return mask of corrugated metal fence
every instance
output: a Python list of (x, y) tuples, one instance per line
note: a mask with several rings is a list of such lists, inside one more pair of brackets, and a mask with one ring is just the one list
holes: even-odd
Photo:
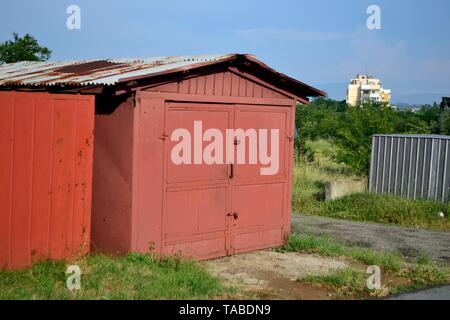
[(374, 135), (372, 142), (372, 150), (369, 186), (371, 192), (387, 194), (394, 194), (416, 199), (423, 198), (433, 199), (444, 202), (449, 201), (450, 178), (450, 136), (436, 135)]

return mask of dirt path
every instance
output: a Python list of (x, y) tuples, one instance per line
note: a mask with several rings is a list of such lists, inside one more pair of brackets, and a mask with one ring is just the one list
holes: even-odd
[(328, 274), (338, 269), (347, 267), (347, 263), (342, 259), (338, 259), (295, 253), (279, 253), (269, 250), (265, 250), (221, 258), (202, 262), (210, 272), (223, 280), (228, 284), (240, 288), (250, 295), (256, 298), (271, 299), (329, 299), (333, 298), (324, 288), (303, 283), (296, 281), (308, 275), (321, 275)]
[(322, 217), (293, 214), (292, 220), (293, 230), (305, 234), (310, 234), (318, 236), (326, 236), (349, 245), (353, 245), (381, 250), (398, 252), (408, 258), (414, 258), (424, 254), (442, 263), (450, 264), (450, 232), (433, 231), (406, 227), (391, 226), (373, 223), (368, 223)]

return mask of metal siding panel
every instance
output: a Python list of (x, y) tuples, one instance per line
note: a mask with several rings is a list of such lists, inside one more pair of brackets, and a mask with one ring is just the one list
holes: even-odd
[(380, 149), (378, 164), (379, 162), (378, 170), (377, 189), (378, 194), (383, 192), (383, 187), (382, 189), (383, 184), (384, 166), (385, 146), (385, 141), (384, 137), (379, 137), (379, 151)]
[(185, 94), (189, 93), (190, 87), (190, 81), (188, 78), (187, 80), (183, 80), (179, 82), (179, 93)]
[(428, 193), (427, 195), (428, 199), (435, 199), (436, 193), (436, 182), (438, 167), (438, 159), (439, 145), (439, 141), (435, 139), (431, 139), (430, 165), (429, 172), (430, 172), (429, 176)]
[(375, 137), (372, 137), (371, 160), (370, 170), (369, 181), (369, 191), (373, 193), (376, 189), (376, 177), (378, 164), (375, 158), (377, 156), (378, 152), (378, 138), (374, 136)]
[(223, 90), (223, 95), (226, 96), (231, 96), (232, 81), (231, 72), (226, 72), (224, 73)]
[(214, 76), (214, 95), (221, 96), (223, 95), (223, 89), (224, 77), (224, 73), (215, 73)]
[(431, 143), (431, 139), (424, 139), (424, 151), (422, 155), (423, 160), (422, 161), (422, 165), (423, 169), (422, 170), (421, 187), (420, 198), (426, 198), (428, 193), (429, 180), (430, 174), (430, 159), (432, 146)]
[(410, 157), (409, 172), (408, 180), (407, 193), (407, 197), (414, 197), (414, 187), (416, 179), (416, 170), (417, 152), (418, 140), (416, 139), (411, 139)]
[(204, 95), (205, 94), (206, 84), (206, 80), (205, 76), (200, 76), (199, 78), (198, 76), (197, 86), (197, 90), (196, 94), (200, 95)]
[(1, 149), (0, 154), (0, 236), (0, 270), (9, 266), (10, 262), (10, 251), (11, 246), (10, 242), (11, 222), (11, 216), (12, 208), (11, 204), (12, 194), (12, 174), (14, 163), (12, 156), (14, 146), (13, 142), (14, 138), (14, 107), (15, 103), (14, 98), (14, 93), (6, 92), (0, 92), (0, 145)]
[(391, 154), (392, 138), (386, 137), (385, 140), (385, 148), (384, 165), (383, 163), (384, 169), (383, 176), (382, 193), (386, 195), (389, 191), (390, 172), (391, 168)]
[(444, 140), (440, 140), (439, 143), (439, 148), (438, 163), (436, 181), (436, 200), (442, 201), (443, 193), (443, 185), (445, 170), (445, 163), (446, 145), (446, 141)]
[(30, 264), (30, 239), (31, 217), (32, 181), (32, 173), (33, 169), (32, 165), (33, 149), (34, 127), (34, 102), (30, 102), (26, 96), (19, 95), (16, 99), (14, 118), (14, 146), (13, 159), (14, 163), (13, 174), (12, 218), (11, 219), (11, 265), (18, 268), (24, 267)]
[[(138, 138), (134, 152), (134, 180), (133, 185), (135, 214), (137, 220), (137, 224), (133, 226), (132, 234), (136, 240), (133, 250), (143, 252), (147, 252), (150, 245), (161, 253), (162, 247), (161, 239), (162, 235), (163, 192), (164, 164), (164, 141), (160, 138), (162, 133), (165, 132), (165, 103), (164, 99), (154, 99), (146, 98), (144, 93), (140, 98), (138, 106), (136, 110), (138, 116), (135, 127)], [(151, 177), (151, 179), (145, 178), (139, 177)]]
[(239, 91), (238, 96), (243, 97), (247, 96), (246, 95), (247, 83), (248, 81), (242, 77), (239, 77)]
[(33, 261), (41, 260), (47, 258), (49, 254), (49, 225), (50, 215), (51, 195), (49, 191), (51, 188), (51, 175), (49, 174), (52, 170), (52, 165), (53, 117), (53, 102), (47, 97), (40, 97), (35, 100), (36, 106), (35, 129), (35, 137), (33, 173), (33, 189), (31, 229), (31, 249)]
[(402, 174), (403, 178), (402, 177), (401, 195), (403, 196), (407, 196), (407, 193), (409, 181), (410, 163), (411, 143), (411, 139), (404, 138), (404, 157)]
[[(69, 147), (74, 137), (66, 134), (77, 121), (72, 117), (76, 109), (74, 101), (82, 100), (90, 106), (90, 111), (83, 115), (83, 119), (93, 119), (94, 105), (92, 98), (66, 95), (61, 100), (61, 95), (54, 95), (46, 93), (19, 93), (0, 94), (1, 114), (1, 147), (6, 161), (2, 161), (0, 176), (3, 182), (7, 180), (8, 184), (0, 182), (0, 190), (2, 194), (0, 222), (2, 227), (7, 230), (1, 230), (0, 261), (0, 268), (14, 269), (29, 266), (32, 262), (49, 258), (64, 259), (71, 257), (73, 232), (70, 227), (72, 219), (76, 219), (78, 214), (86, 215), (87, 229), (89, 233), (90, 216), (90, 189), (84, 198), (89, 205), (80, 212), (75, 212), (65, 205), (74, 203), (78, 200), (70, 190), (74, 183), (73, 177), (75, 158), (75, 150)], [(53, 116), (53, 102), (59, 98), (59, 118)], [(91, 160), (84, 163), (88, 171), (92, 170), (92, 154), (86, 156)], [(59, 137), (53, 136), (53, 124), (57, 124)], [(89, 177), (82, 181), (90, 188)], [(64, 157), (53, 156), (60, 150)], [(94, 145), (90, 144), (91, 153)], [(65, 122), (60, 120), (66, 116)]]
[(446, 147), (445, 166), (445, 171), (443, 185), (443, 201), (445, 202), (449, 201), (450, 178), (450, 142), (448, 139), (446, 142)]
[(76, 122), (77, 126), (76, 131), (74, 155), (75, 162), (74, 175), (75, 173), (74, 190), (74, 201), (73, 206), (74, 208), (72, 221), (72, 243), (71, 247), (73, 255), (80, 255), (88, 252), (90, 247), (90, 220), (92, 185), (89, 181), (92, 181), (93, 146), (94, 142), (93, 131), (93, 117), (94, 111), (91, 103), (84, 101), (77, 101), (76, 108)]
[(254, 87), (258, 85), (256, 84), (255, 83), (251, 81), (247, 81), (246, 96), (249, 97), (254, 97)]
[(192, 94), (196, 94), (197, 92), (198, 78), (196, 77), (194, 78), (189, 79), (189, 93)]
[(396, 179), (395, 194), (401, 196), (402, 192), (403, 177), (404, 161), (404, 139), (400, 138), (398, 138), (397, 155), (397, 160)]
[(214, 73), (206, 76), (206, 82), (205, 91), (205, 95), (214, 95), (215, 77)]
[(392, 138), (391, 141), (391, 148), (390, 165), (389, 182), (388, 193), (393, 194), (395, 194), (396, 180), (396, 172), (397, 168), (396, 168), (398, 161), (397, 162), (398, 152), (398, 139), (396, 138)]
[(74, 153), (76, 132), (75, 119), (75, 107), (73, 101), (57, 100), (54, 103), (55, 108), (54, 149), (54, 154), (52, 180), (52, 212), (50, 224), (50, 258), (55, 259), (68, 256), (69, 252), (72, 232), (73, 196), (74, 166)]
[(414, 198), (424, 198), (433, 199), (441, 201), (447, 201), (450, 186), (449, 159), (449, 153), (448, 146), (450, 138), (446, 136), (430, 135), (419, 136), (415, 135), (408, 136), (404, 135), (374, 135), (372, 144), (370, 178), (370, 188), (371, 192), (394, 194)]

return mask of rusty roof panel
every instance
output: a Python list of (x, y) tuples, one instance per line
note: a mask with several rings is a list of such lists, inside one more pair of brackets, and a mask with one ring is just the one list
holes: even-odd
[(181, 68), (188, 69), (194, 65), (212, 62), (220, 62), (231, 58), (235, 55), (210, 55), (167, 57), (159, 57), (144, 59), (118, 59), (58, 62), (21, 62), (17, 63), (0, 65), (0, 85), (23, 85), (46, 86), (68, 84), (84, 86), (85, 85), (113, 85), (119, 83), (122, 78), (151, 76), (163, 72)]
[(0, 65), (0, 86), (31, 86), (42, 87), (64, 85), (83, 86), (100, 85), (105, 86), (118, 84), (122, 82), (156, 76), (162, 74), (176, 72), (228, 61), (244, 59), (246, 65), (252, 63), (254, 67), (264, 71), (279, 85), (285, 87), (287, 91), (294, 93), (297, 97), (318, 96), (325, 95), (325, 93), (304, 83), (278, 72), (256, 59), (253, 55), (233, 54), (219, 55), (171, 56), (147, 58), (143, 59), (135, 58), (75, 61), (39, 62), (23, 62)]

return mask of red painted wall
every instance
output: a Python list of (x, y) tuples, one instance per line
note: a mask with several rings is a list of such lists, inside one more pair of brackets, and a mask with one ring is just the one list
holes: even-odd
[(111, 253), (121, 253), (130, 251), (131, 241), (132, 184), (133, 147), (134, 127), (134, 108), (131, 99), (123, 103), (115, 110), (108, 109), (109, 106), (102, 106), (107, 109), (109, 114), (95, 115), (95, 134), (96, 142), (94, 150), (93, 202), (92, 211), (92, 250), (99, 250)]
[[(110, 106), (108, 114), (96, 114), (96, 141), (94, 165), (93, 219), (92, 242), (93, 248), (107, 252), (120, 253), (133, 251), (146, 252), (152, 249), (165, 254), (174, 254), (180, 250), (189, 257), (204, 259), (280, 245), (290, 230), (293, 142), (295, 111), (295, 99), (284, 92), (250, 75), (227, 71), (182, 80), (155, 86), (136, 92), (134, 106), (132, 98), (116, 107)], [(279, 175), (262, 178), (256, 169), (250, 166), (236, 167), (236, 177), (233, 181), (228, 178), (227, 166), (174, 168), (168, 160), (171, 148), (170, 135), (173, 126), (178, 127), (191, 126), (193, 120), (205, 120), (205, 125), (218, 126), (218, 121), (226, 127), (280, 128), (282, 152)], [(242, 216), (236, 222), (227, 214), (235, 207)]]
[(9, 269), (25, 267), (38, 260), (49, 259), (67, 259), (89, 251), (90, 229), (93, 149), (94, 97), (88, 96), (6, 91), (0, 93), (0, 269)]

